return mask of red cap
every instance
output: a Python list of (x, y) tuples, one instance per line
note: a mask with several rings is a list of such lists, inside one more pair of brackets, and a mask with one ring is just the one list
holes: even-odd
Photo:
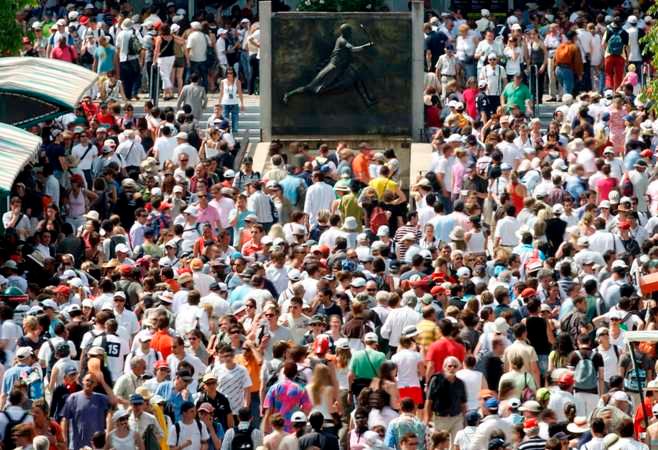
[(169, 368), (168, 363), (163, 359), (156, 361), (154, 368), (155, 367), (156, 370), (162, 368)]
[(58, 285), (57, 287), (53, 289), (53, 292), (67, 296), (70, 295), (71, 291), (70, 287), (69, 287), (65, 285)]
[(619, 225), (619, 229), (624, 230), (630, 230), (631, 228), (631, 223), (627, 221), (620, 221), (618, 227)]
[(317, 336), (314, 342), (313, 347), (313, 352), (316, 354), (322, 354), (326, 353), (329, 349), (329, 339), (327, 335), (321, 335)]
[(569, 386), (573, 385), (575, 383), (574, 376), (572, 372), (566, 372), (559, 377), (558, 383), (561, 384)]
[(330, 248), (327, 245), (323, 244), (321, 245), (319, 245), (319, 249), (325, 258), (329, 256), (330, 252)]
[(159, 207), (159, 211), (161, 211), (161, 212), (171, 208), (171, 204), (167, 202), (162, 202)]
[(88, 17), (83, 15), (84, 16), (80, 16), (79, 20), (78, 20), (81, 25), (85, 25), (89, 22), (89, 18)]
[(536, 418), (529, 418), (525, 420), (523, 424), (523, 428), (528, 429), (538, 428), (538, 423)]
[(653, 153), (652, 150), (648, 149), (644, 149), (640, 154), (641, 157), (645, 158), (649, 158), (653, 157)]
[(445, 274), (441, 272), (435, 272), (430, 275), (431, 279), (438, 282), (442, 282), (445, 281)]
[(445, 294), (446, 290), (443, 286), (434, 286), (431, 290), (430, 292), (432, 296), (443, 294)]
[(528, 298), (533, 297), (537, 295), (536, 290), (532, 288), (525, 288), (521, 293), (521, 295), (520, 296), (525, 299)]
[(128, 264), (123, 264), (119, 266), (119, 269), (120, 273), (126, 275), (131, 273), (133, 269), (133, 266)]
[(413, 288), (418, 288), (426, 290), (429, 290), (429, 281), (425, 278), (418, 280), (413, 282), (412, 284)]

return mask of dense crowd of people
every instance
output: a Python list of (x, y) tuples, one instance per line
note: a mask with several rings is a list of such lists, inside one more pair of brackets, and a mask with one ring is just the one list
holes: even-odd
[[(12, 190), (0, 248), (0, 440), (4, 449), (339, 450), (658, 449), (658, 361), (652, 332), (629, 340), (632, 331), (658, 331), (658, 230), (658, 173), (655, 169), (658, 121), (639, 88), (652, 73), (639, 40), (653, 23), (632, 1), (599, 13), (527, 5), (499, 23), (486, 9), (474, 22), (453, 13), (430, 15), (426, 27), (426, 131), (434, 152), (426, 172), (405, 189), (405, 161), (393, 149), (375, 150), (368, 143), (309, 146), (301, 142), (272, 142), (266, 168), (259, 173), (251, 156), (235, 162), (242, 91), (257, 92), (259, 34), (251, 7), (198, 13), (191, 22), (173, 2), (135, 14), (128, 3), (78, 6), (46, 2), (43, 12), (24, 11), (24, 54), (76, 62), (99, 72), (99, 82), (72, 113), (30, 129), (44, 140), (37, 159), (20, 172)], [(135, 113), (134, 102), (160, 74), (164, 98), (178, 97), (176, 108), (145, 102), (143, 115)], [(546, 129), (532, 114), (545, 94), (561, 101)], [(220, 90), (220, 99), (207, 123), (200, 120), (210, 91)]]

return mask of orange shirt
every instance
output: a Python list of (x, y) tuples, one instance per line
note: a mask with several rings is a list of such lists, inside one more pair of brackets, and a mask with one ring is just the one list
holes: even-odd
[(247, 369), (250, 376), (252, 382), (252, 386), (250, 388), (250, 392), (254, 393), (254, 392), (258, 393), (260, 391), (261, 383), (260, 375), (261, 365), (254, 359), (247, 360), (243, 354), (238, 354), (235, 359), (237, 363), (243, 366)]
[(150, 347), (151, 348), (161, 353), (165, 360), (168, 356), (168, 355), (172, 353), (173, 339), (171, 335), (165, 330), (157, 330), (153, 335), (151, 342)]
[(352, 169), (354, 178), (362, 182), (367, 184), (370, 180), (369, 171), (369, 166), (371, 159), (371, 155), (360, 152), (353, 160), (352, 165)]

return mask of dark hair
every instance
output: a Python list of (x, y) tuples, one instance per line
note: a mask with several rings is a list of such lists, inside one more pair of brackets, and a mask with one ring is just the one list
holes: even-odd
[(297, 364), (294, 362), (286, 362), (284, 365), (283, 372), (286, 378), (290, 379), (290, 380), (294, 378), (297, 374), (298, 373)]

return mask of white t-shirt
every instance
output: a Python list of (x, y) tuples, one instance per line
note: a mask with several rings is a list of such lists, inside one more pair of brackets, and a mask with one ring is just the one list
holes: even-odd
[[(173, 423), (169, 429), (169, 437), (168, 442), (169, 446), (179, 446), (188, 440), (191, 440), (191, 445), (187, 448), (191, 450), (201, 449), (201, 443), (207, 441), (209, 438), (209, 434), (205, 424), (202, 422), (197, 423), (196, 418), (190, 425), (186, 424), (181, 421), (178, 422), (180, 429), (180, 436), (177, 435), (175, 426)], [(201, 426), (201, 434), (199, 431), (199, 423)]]
[(391, 360), (397, 365), (398, 369), (397, 383), (399, 388), (406, 387), (419, 387), (420, 383), (418, 375), (418, 363), (422, 361), (421, 355), (416, 351), (408, 349), (404, 349), (392, 356)]
[(18, 325), (12, 320), (6, 320), (1, 323), (0, 329), (0, 338), (7, 342), (5, 349), (7, 353), (7, 360), (11, 361), (13, 356), (13, 352), (15, 351), (18, 339), (23, 336), (22, 328)]
[(160, 169), (162, 170), (165, 162), (169, 160), (173, 160), (174, 149), (176, 148), (177, 144), (175, 137), (170, 137), (160, 136), (155, 140), (154, 146), (157, 150)]
[(479, 408), (479, 403), (478, 399), (482, 384), (482, 380), (483, 374), (478, 371), (470, 369), (461, 369), (456, 374), (457, 378), (461, 379), (464, 383), (466, 389), (467, 403), (467, 410), (473, 410)]
[(619, 349), (615, 353), (615, 348), (611, 345), (609, 349), (605, 350), (599, 345), (595, 350), (595, 352), (600, 354), (603, 359), (604, 363), (604, 381), (608, 382), (610, 378), (614, 375), (618, 374), (618, 363), (619, 359), (618, 354), (621, 355)]
[(208, 43), (206, 36), (202, 32), (198, 31), (194, 31), (187, 37), (186, 47), (190, 52), (190, 62), (202, 62), (206, 61), (206, 54)]
[[(115, 335), (108, 334), (106, 335), (107, 345), (107, 354), (108, 368), (111, 374), (113, 380), (117, 380), (123, 373), (123, 364), (126, 356), (129, 352), (129, 345), (126, 339), (122, 339)], [(97, 336), (92, 342), (92, 346), (101, 346), (103, 336)]]
[(119, 62), (125, 62), (129, 60), (137, 59), (139, 57), (136, 55), (128, 55), (129, 45), (130, 39), (135, 31), (131, 29), (123, 30), (117, 34), (116, 41), (116, 46), (119, 51)]
[[(93, 161), (98, 155), (98, 150), (96, 146), (90, 143), (88, 145), (76, 144), (72, 149), (72, 154), (80, 159), (78, 166), (81, 170), (91, 170)], [(89, 146), (89, 151), (86, 150)]]

